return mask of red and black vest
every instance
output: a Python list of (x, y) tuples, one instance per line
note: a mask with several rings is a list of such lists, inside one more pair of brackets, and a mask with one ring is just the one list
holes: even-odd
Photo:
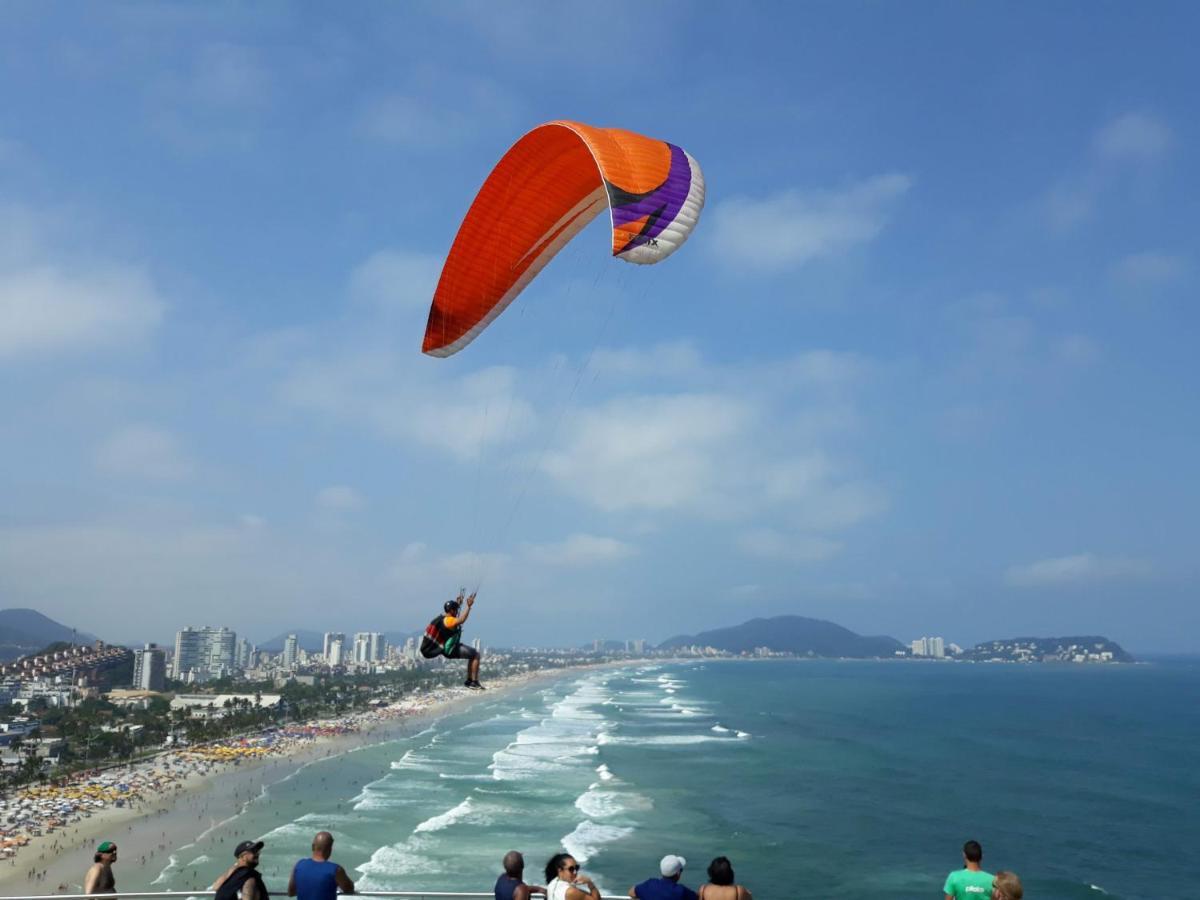
[(462, 628), (461, 623), (453, 628), (447, 628), (444, 623), (445, 613), (434, 618), (427, 627), (421, 642), (420, 651), (425, 658), (432, 658), (439, 655), (449, 656), (461, 640)]

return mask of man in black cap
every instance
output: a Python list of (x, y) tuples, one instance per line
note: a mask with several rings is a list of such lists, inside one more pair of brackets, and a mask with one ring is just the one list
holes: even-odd
[(243, 841), (237, 845), (234, 852), (236, 863), (214, 882), (215, 900), (269, 900), (269, 896), (260, 874), (257, 869), (260, 852), (264, 845), (262, 841)]

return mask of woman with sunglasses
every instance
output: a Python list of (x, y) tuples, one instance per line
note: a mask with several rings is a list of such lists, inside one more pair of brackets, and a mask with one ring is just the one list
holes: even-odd
[(602, 900), (599, 890), (595, 884), (589, 877), (580, 874), (580, 866), (570, 854), (560, 853), (553, 856), (547, 863), (545, 869), (547, 900)]

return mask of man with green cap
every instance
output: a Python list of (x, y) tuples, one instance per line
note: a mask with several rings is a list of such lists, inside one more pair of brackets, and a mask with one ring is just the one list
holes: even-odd
[(104, 841), (97, 846), (93, 864), (89, 869), (84, 879), (84, 894), (95, 894), (116, 893), (114, 876), (111, 867), (117, 860), (117, 846), (112, 841)]

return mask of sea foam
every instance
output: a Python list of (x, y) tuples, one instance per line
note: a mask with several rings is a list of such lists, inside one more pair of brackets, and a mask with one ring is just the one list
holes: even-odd
[(616, 791), (602, 788), (597, 784), (576, 799), (575, 806), (586, 816), (592, 819), (612, 817), (652, 809), (652, 802), (647, 798), (635, 793), (624, 791)]
[(488, 817), (480, 814), (474, 807), (471, 798), (467, 798), (456, 806), (439, 815), (430, 818), (415, 826), (414, 833), (434, 832), (443, 830), (461, 822), (469, 820), (477, 824), (486, 824), (490, 821)]
[(629, 827), (601, 824), (586, 820), (577, 825), (571, 833), (563, 837), (561, 841), (563, 848), (581, 864), (585, 863), (601, 851), (604, 847), (633, 833), (634, 829)]

